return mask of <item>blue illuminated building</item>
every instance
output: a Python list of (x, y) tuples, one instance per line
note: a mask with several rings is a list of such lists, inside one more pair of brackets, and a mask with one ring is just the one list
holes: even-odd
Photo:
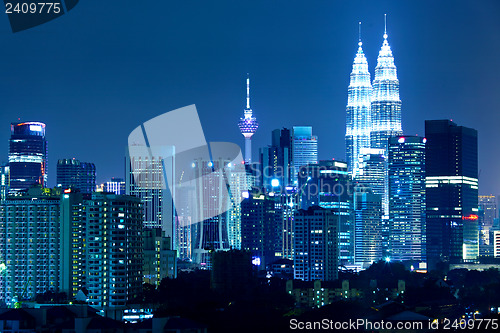
[(426, 226), (425, 191), (425, 147), (426, 139), (418, 136), (400, 136), (389, 139), (388, 155), (389, 189), (389, 252), (392, 260), (405, 261), (411, 260), (418, 261), (425, 261), (426, 255)]

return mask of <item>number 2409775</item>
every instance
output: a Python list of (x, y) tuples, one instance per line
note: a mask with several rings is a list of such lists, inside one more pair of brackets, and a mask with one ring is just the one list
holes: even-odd
[(9, 3), (5, 3), (6, 13), (9, 14), (29, 14), (27, 13), (34, 14), (40, 14), (44, 13), (49, 14), (54, 13), (52, 14), (57, 14), (61, 12), (61, 3), (41, 2), (37, 3), (33, 2), (29, 3), (25, 2), (26, 3), (15, 3), (17, 4)]

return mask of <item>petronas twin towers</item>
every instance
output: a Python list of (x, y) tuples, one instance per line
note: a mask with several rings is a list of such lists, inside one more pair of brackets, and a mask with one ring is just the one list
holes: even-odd
[(401, 101), (399, 95), (399, 83), (393, 55), (387, 39), (387, 30), (385, 29), (382, 46), (378, 56), (374, 79), (372, 84), (368, 67), (368, 63), (362, 48), (361, 37), (358, 44), (358, 50), (354, 60), (352, 71), (350, 75), (350, 83), (348, 89), (348, 94), (346, 130), (346, 154), (350, 172), (354, 178), (360, 173), (360, 157), (364, 154), (368, 153), (370, 148), (383, 150), (386, 157), (388, 140), (392, 136), (402, 135), (401, 114)]

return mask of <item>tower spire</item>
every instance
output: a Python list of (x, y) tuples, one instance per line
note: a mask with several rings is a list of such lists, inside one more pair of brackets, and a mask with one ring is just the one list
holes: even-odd
[(249, 73), (247, 73), (247, 78), (246, 82), (247, 86), (247, 98), (246, 96), (247, 102), (246, 109), (250, 109), (250, 84)]
[(359, 22), (359, 29), (358, 27), (359, 31), (359, 43), (361, 43), (361, 22)]
[(388, 35), (387, 34), (387, 14), (384, 14), (384, 39), (387, 39)]

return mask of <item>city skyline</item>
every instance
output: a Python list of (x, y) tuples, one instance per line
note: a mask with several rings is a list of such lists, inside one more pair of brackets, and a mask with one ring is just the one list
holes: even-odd
[[(500, 103), (486, 87), (496, 90), (494, 53), (500, 48), (500, 42), (494, 33), (499, 23), (492, 19), (500, 10), (496, 3), (485, 1), (482, 7), (453, 2), (454, 11), (448, 12), (451, 2), (432, 4), (428, 8), (385, 2), (376, 5), (363, 2), (361, 6), (321, 3), (316, 6), (265, 7), (260, 3), (222, 6), (223, 10), (215, 5), (209, 12), (222, 20), (203, 33), (198, 29), (204, 22), (203, 14), (206, 4), (201, 4), (195, 9), (182, 4), (167, 11), (167, 20), (163, 21), (158, 14), (136, 11), (136, 15), (151, 17), (150, 24), (140, 28), (128, 13), (112, 19), (95, 13), (86, 5), (58, 20), (21, 34), (5, 36), (4, 62), (13, 65), (3, 70), (4, 111), (0, 117), (5, 128), (0, 133), (0, 139), (7, 145), (10, 123), (18, 121), (40, 121), (47, 124), (49, 186), (55, 186), (57, 159), (73, 157), (96, 164), (98, 184), (112, 177), (123, 177), (123, 158), (127, 135), (138, 123), (174, 108), (196, 103), (209, 141), (232, 141), (243, 147), (243, 139), (236, 125), (244, 105), (244, 87), (242, 83), (247, 71), (252, 77), (252, 107), (261, 127), (253, 138), (253, 160), (257, 159), (256, 150), (271, 143), (271, 130), (282, 127), (311, 126), (320, 139), (319, 158), (344, 160), (345, 90), (348, 84), (358, 21), (363, 21), (363, 49), (368, 59), (369, 69), (373, 73), (384, 27), (383, 14), (387, 13), (391, 48), (397, 60), (398, 76), (401, 83), (401, 98), (404, 102), (403, 123), (405, 135), (424, 134), (424, 119), (450, 119), (465, 126), (479, 129), (480, 194), (497, 194), (500, 182), (495, 175), (500, 157), (488, 152), (489, 142), (499, 142), (494, 125), (499, 116), (493, 112)], [(258, 16), (263, 23), (257, 27), (225, 17), (242, 9), (244, 17)], [(289, 32), (279, 25), (285, 21), (275, 16), (280, 10), (294, 20), (304, 16), (305, 23), (296, 22)], [(170, 28), (197, 23), (180, 37), (173, 36)], [(96, 36), (111, 25), (127, 33), (116, 37), (107, 34)], [(96, 15), (97, 23), (94, 27), (82, 24), (91, 15)], [(18, 57), (19, 52), (31, 54), (36, 51), (39, 58)], [(138, 46), (145, 46), (145, 56), (131, 49)], [(174, 9), (181, 13), (182, 23), (172, 15)], [(38, 50), (45, 43), (50, 51)], [(7, 162), (6, 149), (0, 161)], [(31, 97), (20, 100), (20, 92)], [(286, 34), (277, 43), (276, 36)], [(186, 21), (188, 12), (194, 16)], [(202, 46), (207, 52), (199, 54)], [(0, 24), (8, 24), (5, 17)]]

